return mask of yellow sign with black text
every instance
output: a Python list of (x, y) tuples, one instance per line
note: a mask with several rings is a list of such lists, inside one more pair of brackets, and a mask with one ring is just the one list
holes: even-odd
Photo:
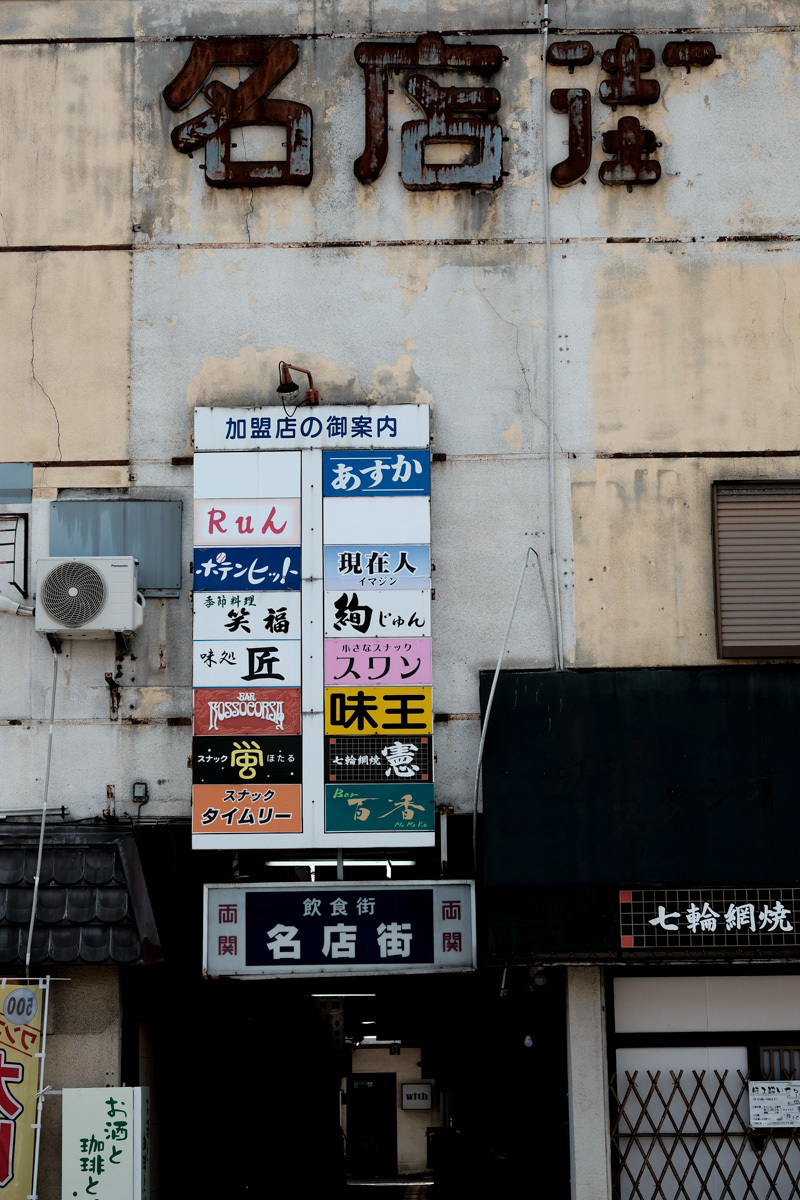
[(432, 732), (432, 704), (430, 687), (399, 687), (365, 688), (327, 688), (325, 694), (325, 734), (372, 735), (388, 735), (403, 736), (428, 734)]

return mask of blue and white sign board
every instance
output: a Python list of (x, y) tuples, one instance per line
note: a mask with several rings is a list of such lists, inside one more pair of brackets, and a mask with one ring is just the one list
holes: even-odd
[(355, 885), (349, 882), (284, 884), (270, 888), (261, 884), (205, 885), (203, 973), (210, 976), (240, 976), (266, 978), (296, 975), (366, 975), (396, 973), (464, 972), (476, 969), (474, 885), (471, 881), (372, 882)]
[[(199, 711), (234, 694), (267, 694), (274, 688), (302, 714), (302, 780), (272, 798), (286, 820), (240, 821), (243, 788), (212, 791), (206, 780), (194, 780), (193, 841), (194, 848), (409, 847), (434, 845), (434, 822), (420, 822), (410, 789), (396, 798), (383, 778), (369, 784), (377, 813), (398, 806), (403, 818), (392, 822), (327, 819), (326, 804), (334, 802), (326, 773), (326, 688), (338, 687), (349, 739), (368, 740), (379, 708), (390, 702), (376, 691), (378, 675), (402, 694), (390, 700), (400, 713), (420, 710), (414, 732), (431, 744), (430, 671), (431, 605), (429, 408), (423, 405), (298, 407), (290, 415), (280, 407), (197, 409), (195, 414), (194, 647), (194, 687), (203, 691)], [(266, 750), (253, 732), (236, 749), (245, 783)], [(432, 766), (425, 784), (433, 812)], [(407, 753), (399, 731), (395, 753)], [(424, 676), (424, 705), (416, 695)]]
[(325, 589), (350, 588), (366, 590), (397, 590), (430, 588), (431, 574), (429, 545), (363, 545), (325, 546), (324, 557)]
[(194, 451), (322, 449), (326, 450), (411, 449), (427, 450), (429, 446), (429, 407), (424, 405), (377, 406), (298, 407), (291, 416), (276, 408), (201, 408), (195, 410)]
[(387, 451), (371, 451), (362, 450), (350, 452), (326, 452), (323, 459), (323, 496), (355, 495), (430, 496), (430, 457), (428, 452), (391, 450)]
[(193, 559), (193, 584), (195, 592), (229, 592), (235, 595), (249, 595), (252, 591), (267, 592), (300, 591), (300, 545), (277, 548), (256, 546), (195, 547)]

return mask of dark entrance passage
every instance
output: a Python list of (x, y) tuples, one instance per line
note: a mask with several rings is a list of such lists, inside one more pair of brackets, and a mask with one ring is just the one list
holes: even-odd
[(349, 1174), (358, 1177), (393, 1177), (397, 1171), (396, 1088), (396, 1074), (384, 1072), (373, 1074), (354, 1074), (349, 1077), (347, 1094), (348, 1114), (347, 1161)]

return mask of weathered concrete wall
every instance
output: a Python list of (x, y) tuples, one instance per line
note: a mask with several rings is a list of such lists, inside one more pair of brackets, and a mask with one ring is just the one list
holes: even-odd
[[(362, 1044), (352, 1055), (352, 1074), (394, 1073), (396, 1077), (397, 1162), (399, 1175), (422, 1173), (427, 1169), (427, 1144), (426, 1131), (428, 1127), (438, 1127), (440, 1123), (438, 1095), (434, 1087), (431, 1110), (402, 1110), (402, 1084), (423, 1081), (419, 1065), (421, 1051), (419, 1047), (402, 1047), (399, 1055), (390, 1055), (388, 1046), (378, 1046), (370, 1047)], [(344, 1108), (345, 1122), (347, 1113)]]
[[(191, 410), (195, 404), (272, 403), (279, 358), (307, 363), (328, 402), (429, 402), (436, 441), (433, 486), (435, 709), (453, 719), (437, 724), (438, 798), (464, 810), (470, 803), (478, 734), (477, 671), (494, 665), (526, 547), (540, 551), (549, 587), (548, 359), (554, 345), (556, 559), (567, 662), (588, 666), (715, 661), (708, 495), (714, 477), (792, 477), (795, 461), (769, 454), (797, 447), (795, 338), (798, 314), (796, 168), (800, 155), (799, 5), (684, 1), (668, 13), (655, 1), (552, 4), (550, 38), (585, 30), (597, 52), (590, 68), (542, 71), (539, 5), (397, 3), (142, 3), (3, 3), (4, 153), (0, 189), (5, 241), (2, 338), (7, 343), (3, 459), (36, 462), (32, 557), (47, 554), (47, 501), (59, 493), (189, 499), (192, 468), (170, 461), (191, 455)], [(150, 784), (149, 816), (175, 816), (189, 811), (188, 730), (167, 723), (190, 716), (188, 577), (180, 599), (151, 601), (133, 658), (118, 663), (110, 643), (68, 645), (62, 658), (52, 796), (80, 817), (101, 812), (111, 783), (121, 813), (137, 777)], [(506, 178), (491, 195), (409, 193), (398, 180), (400, 125), (419, 116), (397, 77), (390, 98), (390, 156), (379, 179), (365, 188), (353, 176), (352, 162), (363, 146), (363, 74), (352, 56), (358, 39), (433, 31), (500, 45), (507, 60), (492, 82), (501, 89)], [(315, 174), (310, 188), (212, 189), (204, 181), (201, 161), (175, 152), (169, 131), (205, 101), (171, 114), (160, 95), (189, 53), (185, 36), (256, 33), (295, 36), (300, 60), (276, 91), (313, 109)], [(600, 185), (601, 136), (620, 117), (598, 101), (601, 52), (632, 27), (655, 52), (661, 98), (638, 115), (659, 137), (662, 181), (632, 192)], [(2, 616), (3, 649), (20, 665), (0, 692), (0, 735), (15, 795), (39, 802), (52, 656), (27, 623)], [(553, 318), (548, 328), (542, 173), (565, 154), (566, 120), (550, 110), (542, 138), (542, 91), (571, 83), (591, 90), (594, 152), (586, 183), (551, 193)], [(535, 567), (528, 572), (506, 656), (508, 666), (544, 666), (553, 661), (553, 624)], [(705, 69), (669, 70), (659, 54), (686, 29), (713, 39), (721, 58)], [(697, 457), (639, 460), (604, 456), (654, 453)], [(120, 707), (112, 713), (107, 673), (120, 685)]]

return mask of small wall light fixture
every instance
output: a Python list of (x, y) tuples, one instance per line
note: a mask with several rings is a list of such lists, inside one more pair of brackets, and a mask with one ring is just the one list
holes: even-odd
[(320, 401), (319, 393), (314, 387), (312, 375), (309, 370), (280, 361), (279, 366), (280, 380), (277, 393), (285, 404), (287, 400), (294, 401), (298, 398), (299, 386), (292, 378), (290, 372), (297, 371), (308, 376), (309, 386), (303, 402), (310, 405), (318, 405)]

